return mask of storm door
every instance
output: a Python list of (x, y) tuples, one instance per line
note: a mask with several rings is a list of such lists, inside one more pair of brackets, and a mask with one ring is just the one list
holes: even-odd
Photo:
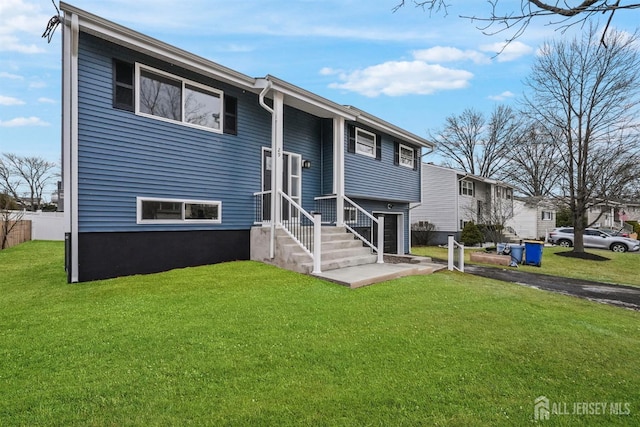
[[(287, 152), (283, 152), (282, 189), (296, 204), (301, 205), (301, 155)], [(262, 189), (264, 193), (262, 206), (263, 212), (263, 221), (269, 221), (271, 218), (271, 184), (273, 164), (272, 153), (270, 149), (263, 148), (262, 165)], [(283, 200), (281, 220), (286, 221), (299, 219), (299, 214), (297, 210), (293, 208), (287, 200)]]

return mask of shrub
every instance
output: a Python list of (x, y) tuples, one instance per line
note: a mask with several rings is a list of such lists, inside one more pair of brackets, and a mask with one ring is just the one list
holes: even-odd
[(418, 221), (420, 222), (413, 223), (411, 227), (412, 239), (412, 244), (420, 246), (428, 246), (431, 242), (435, 233), (436, 229), (435, 225), (426, 221)]
[(483, 236), (477, 225), (474, 222), (470, 221), (464, 227), (461, 234), (461, 239), (465, 246), (473, 246), (483, 242)]

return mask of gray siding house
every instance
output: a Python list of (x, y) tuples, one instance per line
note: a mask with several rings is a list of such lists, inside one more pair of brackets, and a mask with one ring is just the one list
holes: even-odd
[(556, 225), (556, 210), (555, 203), (551, 200), (530, 197), (528, 198), (515, 198), (513, 211), (513, 216), (507, 220), (506, 225), (514, 230), (519, 239), (533, 239), (545, 241), (549, 233)]
[(327, 227), (342, 227), (362, 238), (362, 245), (374, 252), (409, 253), (409, 205), (420, 200), (419, 153), (423, 147), (432, 148), (432, 143), (356, 108), (340, 105), (269, 75), (256, 79), (63, 3), (63, 114), (62, 146), (67, 274), (70, 282), (162, 271), (181, 267), (249, 259), (252, 249), (252, 229), (268, 230), (269, 258), (278, 251), (278, 231), (284, 231), (314, 261), (314, 269), (319, 270), (322, 248), (314, 244), (314, 237)]
[(448, 235), (454, 235), (458, 240), (466, 222), (472, 221), (478, 224), (488, 224), (503, 223), (513, 215), (513, 187), (503, 182), (474, 175), (461, 171), (428, 163), (422, 163), (422, 199), (420, 203), (411, 207), (411, 223), (420, 225), (426, 222), (435, 225), (433, 244), (446, 244)]

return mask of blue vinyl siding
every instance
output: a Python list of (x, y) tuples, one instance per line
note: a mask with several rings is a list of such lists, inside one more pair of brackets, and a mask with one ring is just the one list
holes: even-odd
[[(388, 136), (359, 125), (356, 126), (381, 136), (382, 141), (381, 160), (356, 153), (348, 152), (348, 128), (345, 132), (345, 193), (349, 196), (393, 201), (416, 202), (420, 201), (420, 167), (415, 170), (399, 165), (394, 165), (394, 141)], [(401, 141), (397, 141), (414, 148), (419, 152), (420, 148)]]
[[(194, 74), (102, 41), (82, 33), (80, 40), (79, 71), (79, 232), (217, 229), (235, 229), (248, 228), (253, 222), (253, 192), (261, 190), (261, 147), (270, 144), (271, 116), (259, 106), (256, 95)], [(222, 90), (227, 94), (238, 98), (238, 135), (219, 134), (141, 116), (112, 108), (112, 57), (133, 62), (137, 61)], [(222, 201), (222, 224), (136, 225), (136, 196), (218, 200)]]
[(293, 108), (285, 106), (284, 113), (284, 136), (283, 147), (285, 151), (301, 155), (303, 160), (309, 160), (311, 163), (311, 168), (307, 169), (302, 169), (302, 205), (305, 210), (312, 211), (315, 205), (314, 198), (320, 195), (320, 185), (322, 172), (321, 151), (321, 119), (309, 114)]

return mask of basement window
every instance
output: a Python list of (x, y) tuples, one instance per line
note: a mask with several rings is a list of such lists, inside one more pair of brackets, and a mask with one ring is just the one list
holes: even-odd
[(159, 198), (151, 198), (137, 197), (137, 224), (144, 224), (151, 223), (155, 224), (162, 223), (166, 224), (170, 223), (174, 224), (179, 223), (221, 223), (221, 201), (216, 201), (194, 200)]

